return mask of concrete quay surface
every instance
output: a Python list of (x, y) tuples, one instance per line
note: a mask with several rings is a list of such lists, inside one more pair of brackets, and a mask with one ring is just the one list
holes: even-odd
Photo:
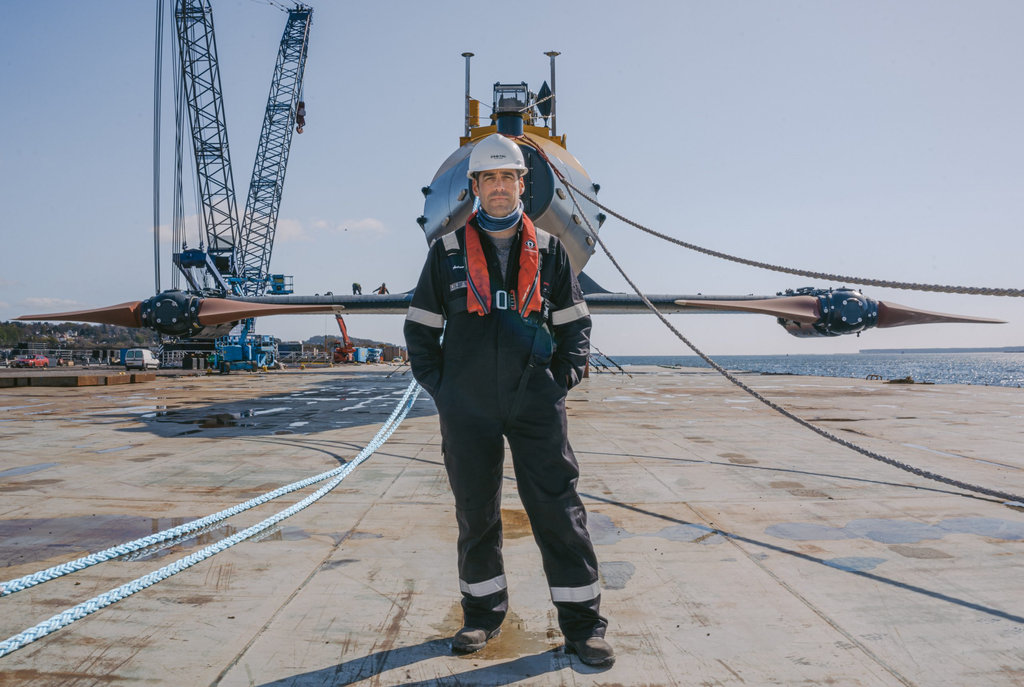
[[(535, 545), (507, 462), (503, 517), (511, 609), (501, 635), (476, 655), (452, 656), (447, 640), (461, 625), (455, 557), (456, 522), (442, 464), (436, 410), (424, 394), (390, 440), (324, 497), (277, 526), (2, 657), (0, 685), (864, 685), (1024, 685), (1024, 511), (995, 499), (909, 474), (824, 439), (763, 405), (712, 371), (644, 367), (623, 375), (595, 374), (568, 397), (571, 437), (582, 471), (580, 487), (601, 566), (603, 604), (618, 662), (608, 670), (590, 668), (564, 652)], [(160, 376), (144, 383), (85, 387), (32, 386), (0, 389), (0, 580), (10, 580), (223, 510), (286, 484), (338, 467), (358, 454), (386, 420), (411, 378), (384, 365), (220, 376)], [(875, 452), (957, 480), (1024, 494), (1024, 392), (1018, 389), (947, 385), (897, 385), (865, 380), (744, 374), (743, 381), (800, 417)], [(0, 598), (0, 641), (255, 524), (315, 491), (314, 485), (241, 513), (187, 539), (144, 550)]]

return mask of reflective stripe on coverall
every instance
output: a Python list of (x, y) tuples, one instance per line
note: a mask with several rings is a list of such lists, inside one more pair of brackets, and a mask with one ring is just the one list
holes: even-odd
[[(568, 389), (580, 381), (589, 353), (590, 316), (563, 246), (546, 232), (537, 230), (537, 242), (541, 250), (541, 285), (547, 322), (542, 328), (539, 314), (525, 320), (513, 309), (494, 308), (485, 316), (466, 312), (465, 232), (478, 230), (468, 225), (434, 242), (420, 277), (404, 327), (413, 375), (434, 399), (439, 414), (445, 465), (455, 500), (459, 530), (458, 565), (465, 625), (490, 630), (499, 627), (508, 609), (508, 594), (501, 551), (502, 536), (500, 512), (505, 436), (509, 441), (519, 493), (537, 542), (562, 632), (571, 641), (604, 634), (607, 622), (599, 613), (600, 587), (595, 553), (586, 526), (587, 515), (576, 490), (579, 468), (568, 441), (564, 399)], [(490, 240), (481, 236), (493, 293), (514, 290), (518, 274), (519, 240), (516, 236), (504, 281)]]

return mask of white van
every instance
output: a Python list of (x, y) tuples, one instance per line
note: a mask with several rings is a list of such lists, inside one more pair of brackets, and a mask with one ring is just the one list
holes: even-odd
[(125, 354), (124, 362), (126, 370), (137, 369), (142, 370), (159, 368), (159, 361), (151, 351), (147, 349), (136, 348), (127, 350)]

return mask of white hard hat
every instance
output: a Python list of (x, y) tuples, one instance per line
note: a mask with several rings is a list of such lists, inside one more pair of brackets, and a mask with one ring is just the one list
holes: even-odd
[(467, 177), (472, 179), (476, 173), (487, 170), (504, 169), (514, 169), (525, 175), (527, 171), (522, 152), (517, 144), (502, 134), (494, 134), (479, 141), (473, 149), (470, 156)]

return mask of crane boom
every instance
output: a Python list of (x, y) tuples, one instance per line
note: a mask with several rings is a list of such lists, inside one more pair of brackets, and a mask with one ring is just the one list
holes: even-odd
[(226, 277), (235, 275), (235, 252), (239, 245), (240, 233), (231, 167), (224, 107), (210, 0), (178, 0), (175, 12), (181, 63), (192, 134), (208, 253), (220, 275)]
[(263, 295), (267, 287), (270, 262), (288, 158), (302, 85), (312, 13), (312, 8), (300, 6), (290, 11), (282, 37), (251, 178), (241, 232), (242, 240), (240, 253), (242, 288), (245, 294), (255, 296)]

